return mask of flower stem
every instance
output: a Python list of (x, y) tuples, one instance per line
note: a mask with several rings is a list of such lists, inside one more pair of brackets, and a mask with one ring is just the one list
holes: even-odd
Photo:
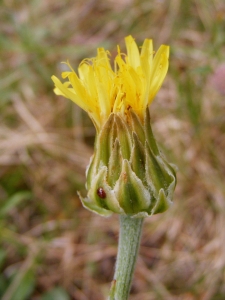
[(133, 274), (138, 252), (143, 222), (143, 218), (132, 218), (127, 215), (120, 215), (120, 230), (118, 251), (115, 274), (114, 275), (114, 279), (110, 294), (109, 300), (127, 300), (129, 295)]

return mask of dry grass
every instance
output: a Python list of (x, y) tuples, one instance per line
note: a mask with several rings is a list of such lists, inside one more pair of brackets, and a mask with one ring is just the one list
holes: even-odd
[(115, 53), (117, 43), (123, 43), (123, 37), (131, 33), (139, 43), (146, 37), (152, 37), (157, 47), (164, 42), (171, 45), (170, 69), (166, 81), (151, 108), (153, 129), (166, 156), (178, 166), (178, 182), (173, 207), (169, 212), (146, 219), (130, 300), (137, 300), (220, 300), (225, 299), (225, 160), (224, 73), (216, 69), (224, 62), (225, 44), (225, 5), (223, 0), (203, 1), (149, 1), (145, 0), (103, 1), (90, 0), (86, 1), (19, 1), (12, 0), (0, 2), (0, 23), (1, 27), (0, 46), (1, 59), (0, 146), (0, 293), (2, 300), (67, 300), (103, 300), (107, 295), (113, 273), (118, 237), (118, 219), (116, 215), (106, 220), (83, 209), (76, 194), (76, 190), (84, 190), (85, 169), (92, 152), (94, 129), (84, 113), (69, 101), (55, 96), (52, 91), (51, 74), (59, 75), (62, 67), (59, 62), (68, 59), (76, 67), (81, 59), (95, 55), (95, 48), (102, 45)]

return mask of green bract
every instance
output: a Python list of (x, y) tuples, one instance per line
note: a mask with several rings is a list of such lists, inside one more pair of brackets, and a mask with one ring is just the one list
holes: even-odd
[(126, 121), (118, 114), (112, 113), (96, 137), (94, 154), (88, 167), (87, 172), (87, 180), (86, 187), (88, 191), (87, 198), (80, 197), (84, 207), (103, 216), (108, 216), (114, 213), (131, 215), (135, 217), (144, 217), (165, 211), (172, 203), (172, 198), (176, 182), (176, 178), (175, 171), (172, 165), (168, 163), (162, 155), (158, 148), (151, 129), (149, 112), (147, 108), (144, 121), (143, 123), (132, 110), (129, 110)]

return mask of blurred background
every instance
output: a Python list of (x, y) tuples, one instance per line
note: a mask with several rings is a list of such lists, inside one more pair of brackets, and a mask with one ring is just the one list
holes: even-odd
[(153, 38), (156, 50), (162, 42), (171, 46), (170, 68), (162, 88), (151, 106), (152, 127), (159, 144), (167, 158), (178, 166), (178, 181), (172, 209), (163, 214), (146, 219), (130, 299), (135, 300), (221, 300), (225, 298), (225, 105), (225, 2), (221, 0), (193, 0), (189, 1), (173, 0), (131, 0), (45, 1), (31, 0), (27, 1), (1, 0), (0, 8), (0, 148), (0, 299), (5, 300), (106, 300), (112, 278), (117, 246), (119, 225), (117, 215), (106, 219), (89, 212), (82, 207), (77, 196), (77, 189), (85, 194), (85, 170), (93, 150), (95, 131), (87, 115), (69, 100), (54, 95), (51, 74), (60, 77), (63, 66), (60, 62), (69, 60), (75, 71), (83, 58), (96, 56), (96, 47), (105, 47), (115, 56), (117, 43), (125, 50), (124, 37), (132, 34), (140, 46), (145, 38)]

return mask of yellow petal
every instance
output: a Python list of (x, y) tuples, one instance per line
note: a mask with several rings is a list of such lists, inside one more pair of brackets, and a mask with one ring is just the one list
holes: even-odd
[(125, 38), (125, 40), (127, 51), (127, 59), (129, 64), (135, 69), (140, 66), (140, 55), (139, 50), (135, 41), (132, 37), (133, 36), (129, 36)]
[(70, 75), (71, 71), (70, 71), (65, 71), (64, 73), (63, 71), (61, 75), (64, 80), (66, 78)]
[(59, 79), (55, 76), (53, 75), (51, 78), (55, 84), (56, 88), (56, 92), (58, 92), (58, 94), (62, 95), (76, 103), (79, 106), (83, 109), (88, 112), (90, 110), (87, 104), (80, 99), (75, 93), (76, 92), (71, 92), (67, 87), (63, 85)]
[(79, 79), (76, 74), (71, 72), (68, 77), (71, 84), (74, 89), (74, 92), (75, 90), (77, 96), (81, 99), (84, 99), (85, 102), (89, 102), (86, 100), (88, 100), (88, 96), (86, 90)]
[(161, 46), (155, 56), (154, 55), (152, 40), (146, 38), (140, 51), (133, 37), (128, 35), (125, 40), (128, 55), (121, 53), (119, 45), (117, 48), (117, 55), (114, 61), (114, 70), (112, 70), (109, 59), (110, 53), (103, 48), (98, 48), (96, 58), (84, 59), (78, 68), (79, 77), (74, 71), (69, 63), (66, 63), (69, 67), (71, 71), (62, 72), (62, 77), (66, 80), (64, 84), (56, 76), (51, 77), (55, 84), (54, 92), (58, 95), (61, 95), (72, 100), (89, 114), (95, 125), (97, 130), (101, 129), (101, 125), (107, 120), (111, 112), (119, 113), (126, 118), (127, 111), (130, 107), (143, 119), (144, 114), (147, 107), (152, 101), (161, 86), (168, 69), (169, 46)]
[(96, 102), (97, 100), (97, 92), (95, 83), (95, 79), (94, 70), (92, 66), (87, 64), (88, 63), (83, 63), (79, 66), (78, 70), (80, 78), (85, 88), (87, 93), (89, 94), (89, 98), (93, 100), (93, 102)]
[(143, 80), (145, 83), (145, 87), (143, 91), (142, 99), (143, 103), (143, 107), (147, 107), (149, 101), (150, 87), (151, 74), (153, 65), (153, 44), (152, 40), (148, 39), (146, 39), (143, 44), (141, 51), (141, 65), (142, 69), (144, 76), (143, 74), (144, 79)]
[(154, 58), (150, 82), (151, 82), (150, 88), (150, 92), (149, 105), (153, 99), (161, 86), (168, 70), (169, 62), (168, 63), (169, 53), (169, 47), (164, 45), (161, 45)]

